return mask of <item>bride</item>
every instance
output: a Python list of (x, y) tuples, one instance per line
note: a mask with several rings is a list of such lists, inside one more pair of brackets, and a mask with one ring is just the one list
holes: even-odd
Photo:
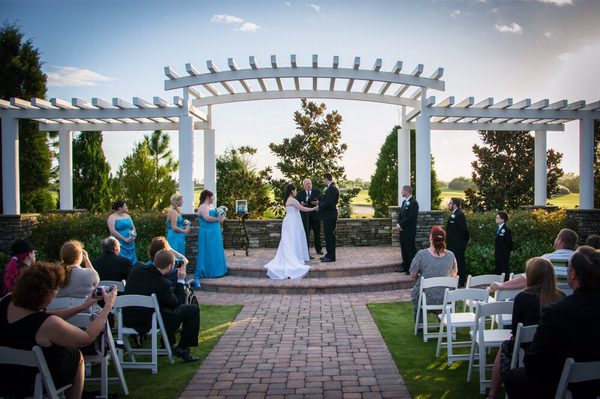
[(286, 185), (286, 203), (285, 201), (286, 214), (283, 220), (282, 227), (281, 237), (278, 249), (275, 258), (264, 266), (267, 270), (267, 275), (272, 279), (299, 279), (304, 277), (310, 269), (310, 266), (303, 263), (309, 260), (309, 255), (305, 232), (301, 218), (300, 211), (307, 212), (312, 212), (316, 208), (307, 208), (301, 205), (295, 198), (297, 191), (293, 184)]

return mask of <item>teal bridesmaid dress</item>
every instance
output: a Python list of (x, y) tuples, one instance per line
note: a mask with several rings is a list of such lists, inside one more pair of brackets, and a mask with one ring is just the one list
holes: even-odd
[[(120, 243), (120, 255), (130, 260), (134, 265), (138, 260), (136, 255), (135, 246), (135, 241), (128, 243), (118, 239)], [(124, 237), (129, 238), (131, 234), (133, 227), (133, 223), (130, 217), (123, 219), (117, 219), (115, 222), (115, 227), (116, 231)]]
[[(167, 220), (166, 223), (167, 234), (166, 238), (171, 248), (185, 257), (186, 235), (183, 233), (177, 232), (172, 229), (170, 220)], [(177, 219), (177, 227), (182, 230), (185, 229), (184, 224), (184, 219), (180, 214)]]
[[(203, 278), (213, 278), (223, 276), (227, 274), (227, 268), (220, 226), (220, 222), (209, 222), (199, 215), (198, 249), (197, 260), (195, 275), (196, 280)], [(210, 216), (217, 217), (218, 215), (217, 210), (210, 210)]]

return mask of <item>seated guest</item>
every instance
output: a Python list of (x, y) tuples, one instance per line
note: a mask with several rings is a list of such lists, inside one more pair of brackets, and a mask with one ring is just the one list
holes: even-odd
[(564, 298), (564, 294), (556, 287), (554, 268), (551, 262), (540, 257), (536, 257), (527, 261), (526, 266), (526, 276), (527, 288), (515, 297), (512, 318), (512, 336), (510, 340), (504, 342), (498, 352), (493, 366), (491, 386), (488, 397), (488, 399), (495, 399), (504, 378), (510, 367), (514, 345), (514, 340), (518, 324), (521, 323), (525, 326), (533, 325), (537, 324), (544, 306)]
[[(411, 263), (409, 272), (412, 278), (416, 280), (416, 283), (412, 290), (411, 295), (414, 307), (415, 316), (419, 297), (420, 283), (420, 277), (430, 278), (433, 277), (457, 277), (457, 262), (452, 252), (446, 249), (445, 239), (447, 235), (441, 226), (437, 225), (432, 227), (429, 238), (430, 242), (429, 248), (421, 250), (416, 254)], [(441, 287), (427, 289), (426, 295), (428, 304), (441, 304), (444, 298), (445, 288)]]
[(590, 235), (586, 240), (585, 246), (586, 245), (587, 245), (595, 249), (600, 249), (600, 236), (598, 235)]
[(11, 257), (5, 268), (3, 279), (4, 287), (0, 292), (3, 295), (11, 291), (15, 280), (21, 271), (36, 262), (36, 252), (33, 245), (29, 240), (17, 239), (11, 245)]
[[(542, 258), (549, 260), (550, 262), (567, 263), (574, 252), (577, 246), (578, 237), (577, 233), (570, 229), (565, 228), (560, 231), (556, 237), (553, 245), (556, 251), (542, 255)], [(504, 289), (524, 289), (527, 285), (525, 272), (509, 281), (502, 283), (492, 283), (489, 288), (491, 292)]]
[[(89, 260), (88, 255), (79, 241), (72, 240), (65, 243), (61, 248), (60, 254), (61, 260), (61, 265), (65, 270), (65, 282), (64, 287), (59, 290), (57, 297), (73, 297), (82, 298), (88, 296), (97, 285), (99, 281), (99, 276)], [(84, 267), (81, 266), (83, 261)]]
[[(115, 300), (116, 290), (110, 293), (103, 293), (105, 306), (85, 331), (56, 316), (48, 313), (44, 310), (55, 297), (65, 278), (65, 269), (51, 264), (39, 262), (23, 270), (15, 282), (12, 292), (0, 301), (0, 345), (23, 350), (31, 350), (33, 346), (39, 345), (42, 349), (55, 385), (61, 387), (71, 383), (71, 387), (66, 392), (67, 398), (81, 398), (84, 381), (84, 361), (78, 348), (90, 345), (104, 328), (107, 316), (111, 310)], [(27, 367), (0, 365), (0, 397), (21, 397), (33, 395), (36, 369)], [(72, 317), (77, 313), (75, 312), (63, 313), (63, 317)]]
[[(198, 346), (198, 337), (200, 325), (199, 308), (195, 305), (185, 304), (184, 286), (186, 273), (183, 267), (177, 268), (177, 283), (174, 288), (165, 277), (171, 273), (175, 264), (175, 255), (169, 250), (159, 250), (154, 257), (153, 266), (142, 268), (134, 268), (127, 281), (125, 289), (125, 294), (149, 295), (156, 294), (162, 316), (170, 343), (174, 347), (176, 331), (182, 325), (181, 337), (178, 345), (174, 350), (174, 354), (181, 358), (186, 362), (196, 362), (199, 358), (191, 354), (190, 347)], [(124, 324), (135, 329), (140, 334), (146, 334), (151, 329), (151, 316), (153, 312), (151, 309), (139, 309), (125, 308), (124, 313)]]
[[(524, 359), (524, 367), (510, 370), (506, 376), (505, 385), (507, 393), (511, 399), (528, 398), (553, 398), (555, 393), (566, 358), (572, 358), (577, 362), (600, 361), (600, 330), (594, 327), (594, 321), (600, 319), (600, 252), (588, 246), (581, 246), (575, 252), (569, 262), (567, 272), (568, 284), (574, 290), (573, 294), (557, 302), (544, 307), (534, 339), (526, 351)], [(600, 374), (598, 374), (599, 381), (569, 385), (574, 398), (596, 398), (600, 393)]]
[[(167, 240), (164, 236), (157, 236), (152, 239), (148, 252), (150, 259), (147, 263), (138, 262), (135, 266), (135, 268), (149, 266), (153, 266), (153, 260), (155, 256), (159, 251), (164, 249), (172, 252), (175, 256), (177, 261), (179, 261), (181, 266), (184, 268), (186, 268), (189, 262), (187, 258), (183, 255), (172, 248)], [(177, 282), (177, 270), (174, 268), (172, 272), (168, 275), (166, 277), (174, 286)]]
[(103, 255), (93, 260), (92, 263), (99, 276), (100, 280), (108, 280), (119, 281), (127, 279), (132, 268), (132, 264), (130, 260), (124, 257), (120, 256), (120, 242), (115, 238), (111, 236), (102, 240)]

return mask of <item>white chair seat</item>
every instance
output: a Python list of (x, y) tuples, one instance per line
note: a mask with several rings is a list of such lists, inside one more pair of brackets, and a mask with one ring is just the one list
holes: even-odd
[[(495, 329), (493, 330), (485, 330), (483, 333), (483, 338), (485, 342), (486, 346), (499, 346), (505, 341), (510, 339), (512, 334), (511, 335), (511, 330), (507, 329)], [(476, 335), (476, 343), (479, 344), (480, 342), (480, 337)]]
[[(475, 321), (475, 314), (471, 312), (463, 312), (459, 313), (451, 313), (447, 314), (445, 318), (444, 323), (451, 324), (455, 327), (468, 327), (473, 325)], [(442, 315), (438, 315), (438, 318), (442, 319)]]

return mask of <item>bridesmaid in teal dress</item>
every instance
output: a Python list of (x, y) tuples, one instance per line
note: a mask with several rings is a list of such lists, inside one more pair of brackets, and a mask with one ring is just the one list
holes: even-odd
[(131, 218), (127, 213), (128, 211), (127, 204), (122, 200), (118, 200), (113, 203), (113, 208), (114, 212), (109, 216), (107, 222), (110, 233), (113, 236), (120, 242), (120, 255), (130, 260), (134, 264), (138, 262), (135, 249), (135, 239), (137, 235), (135, 227)]
[(181, 212), (179, 208), (183, 205), (183, 196), (179, 194), (173, 194), (170, 199), (172, 207), (167, 214), (166, 227), (167, 234), (166, 237), (171, 248), (180, 254), (185, 255), (186, 237), (190, 230), (189, 222), (182, 217)]
[(227, 268), (222, 239), (220, 225), (224, 219), (224, 215), (218, 215), (217, 211), (209, 208), (214, 201), (214, 196), (212, 192), (205, 190), (201, 193), (200, 200), (200, 204), (198, 210), (199, 229), (198, 236), (198, 250), (194, 284), (197, 289), (200, 285), (199, 278), (211, 278), (224, 276), (227, 272)]

